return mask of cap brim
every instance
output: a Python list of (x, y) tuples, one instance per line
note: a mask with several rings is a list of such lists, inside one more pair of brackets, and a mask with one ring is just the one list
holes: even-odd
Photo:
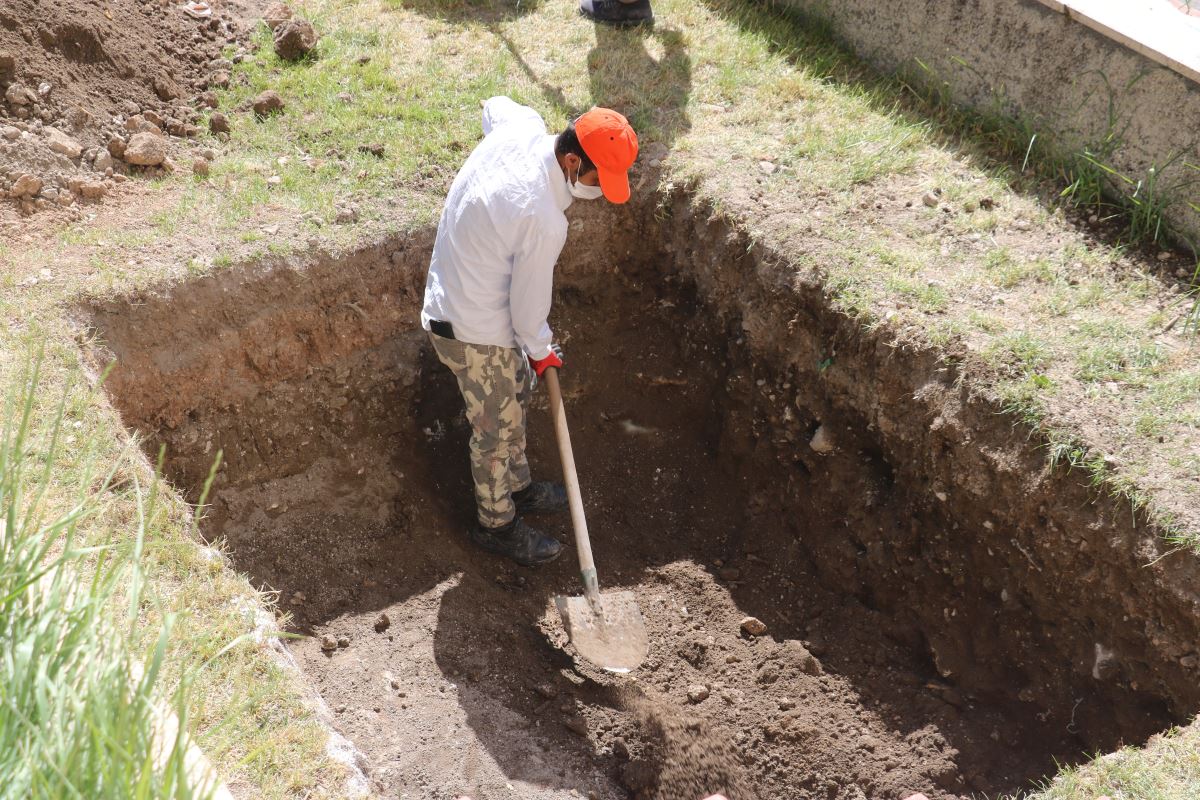
[(622, 204), (628, 201), (631, 195), (627, 171), (608, 171), (597, 168), (600, 186), (606, 199), (613, 203)]

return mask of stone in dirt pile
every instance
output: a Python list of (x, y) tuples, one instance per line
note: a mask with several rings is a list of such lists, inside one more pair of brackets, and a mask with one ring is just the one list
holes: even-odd
[(299, 60), (309, 53), (316, 45), (318, 38), (313, 26), (306, 20), (302, 18), (292, 18), (281, 23), (275, 28), (274, 37), (274, 48), (277, 55), (282, 59), (289, 61)]
[[(76, 198), (94, 198), (107, 193), (128, 174), (126, 163), (155, 166), (168, 162), (168, 140), (151, 143), (147, 156), (144, 141), (133, 148), (135, 160), (123, 161), (126, 137), (145, 132), (185, 137), (197, 135), (200, 116), (194, 97), (204, 91), (214, 70), (231, 68), (223, 49), (237, 44), (256, 21), (235, 16), (238, 4), (221, 4), (210, 18), (196, 19), (179, 12), (179, 3), (136, 0), (107, 0), (103, 3), (81, 3), (70, 0), (3, 0), (0, 4), (0, 195), (18, 200), (17, 205), (0, 204), (0, 226), (22, 224), (9, 213), (72, 207)], [(14, 196), (12, 184), (22, 175), (30, 176)], [(41, 185), (29, 194), (35, 178)]]
[(167, 143), (164, 137), (150, 132), (141, 132), (133, 135), (125, 146), (124, 159), (130, 164), (142, 166), (154, 166), (162, 164), (167, 154)]

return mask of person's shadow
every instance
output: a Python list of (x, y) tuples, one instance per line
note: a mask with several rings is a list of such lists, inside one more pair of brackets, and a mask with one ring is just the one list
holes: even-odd
[(643, 154), (654, 151), (646, 145), (657, 142), (669, 149), (679, 135), (691, 129), (686, 105), (691, 92), (691, 60), (681, 32), (662, 26), (639, 26), (629, 29), (619, 29), (601, 24), (595, 24), (596, 44), (588, 54), (587, 65), (590, 78), (590, 93), (593, 104), (612, 108), (623, 113), (638, 133)]

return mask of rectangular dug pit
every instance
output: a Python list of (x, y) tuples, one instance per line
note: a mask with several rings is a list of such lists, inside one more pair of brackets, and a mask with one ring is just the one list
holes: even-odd
[[(1021, 432), (956, 389), (953, 372), (927, 354), (899, 352), (826, 307), (819, 293), (779, 292), (771, 261), (684, 198), (667, 198), (674, 211), (637, 236), (662, 245), (649, 253), (596, 219), (588, 236), (611, 236), (629, 255), (620, 265), (564, 262), (551, 324), (567, 350), (564, 391), (602, 584), (635, 591), (647, 619), (652, 653), (633, 681), (599, 673), (574, 658), (548, 602), (554, 594), (578, 592), (574, 551), (541, 570), (520, 569), (471, 547), (465, 533), (473, 517), (461, 399), (417, 323), (431, 236), (393, 241), (344, 257), (245, 268), (84, 308), (95, 364), (117, 361), (106, 388), (128, 427), (140, 431), (150, 454), (165, 444), (167, 477), (194, 500), (218, 453), (222, 456), (202, 534), (227, 546), (235, 567), (278, 594), (293, 629), (310, 636), (291, 645), (309, 681), (334, 711), (337, 727), (365, 753), (384, 796), (499, 792), (512, 783), (522, 797), (690, 797), (724, 789), (732, 797), (892, 798), (923, 790), (931, 799), (1017, 790), (1090, 752), (1141, 741), (1196, 708), (1195, 678), (1180, 666), (1174, 641), (1196, 641), (1194, 612), (1163, 585), (1180, 577), (1148, 570), (1117, 546), (1145, 534), (1064, 476), (1051, 473)], [(530, 411), (530, 452), (536, 478), (560, 476), (543, 390)], [(528, 520), (569, 543), (566, 517)], [(767, 626), (755, 637), (741, 626), (748, 615)]]

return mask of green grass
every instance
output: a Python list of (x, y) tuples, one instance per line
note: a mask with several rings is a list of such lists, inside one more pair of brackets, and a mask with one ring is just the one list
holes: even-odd
[[(173, 691), (162, 673), (177, 615), (168, 612), (147, 626), (140, 617), (143, 606), (154, 603), (141, 562), (149, 520), (156, 514), (158, 484), (141, 486), (127, 459), (102, 460), (105, 449), (94, 439), (76, 440), (69, 392), (61, 396), (55, 415), (45, 421), (34, 414), (39, 391), (40, 359), (35, 359), (11, 378), (4, 400), (0, 438), (0, 639), (5, 645), (0, 663), (0, 796), (16, 798), (203, 798), (214, 788), (211, 777), (186, 768), (189, 676), (177, 682)], [(56, 466), (72, 469), (72, 492), (56, 507), (52, 483)], [(182, 724), (174, 737), (162, 723), (163, 709), (170, 707)], [(118, 521), (117, 505), (124, 499), (137, 511), (132, 519)]]
[(1081, 766), (1065, 768), (1034, 796), (1039, 800), (1092, 800), (1104, 796), (1117, 800), (1192, 800), (1200, 794), (1200, 729), (1194, 726), (1176, 728), (1153, 738), (1146, 748), (1122, 748), (1114, 753), (1101, 756)]

